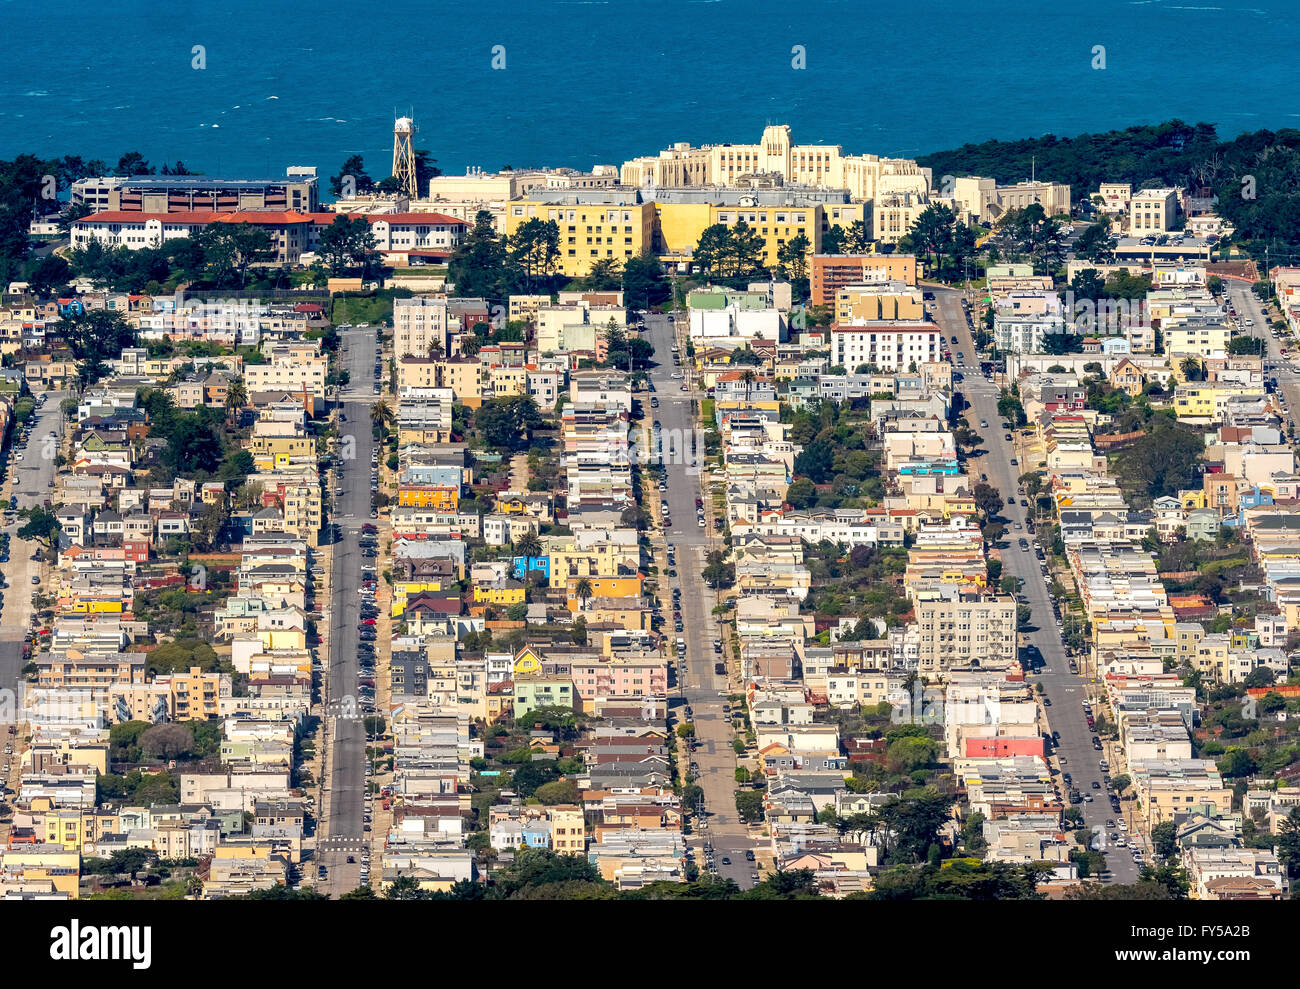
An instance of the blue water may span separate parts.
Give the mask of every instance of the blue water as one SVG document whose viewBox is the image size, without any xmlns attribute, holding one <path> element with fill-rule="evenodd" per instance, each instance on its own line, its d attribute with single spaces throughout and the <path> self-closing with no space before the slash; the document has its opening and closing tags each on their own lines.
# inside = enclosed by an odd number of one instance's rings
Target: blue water
<svg viewBox="0 0 1300 989">
<path fill-rule="evenodd" d="M 0 157 L 73 153 L 114 163 L 123 151 L 139 150 L 155 165 L 178 159 L 212 176 L 263 176 L 302 163 L 333 175 L 347 155 L 361 152 L 376 179 L 389 173 L 393 113 L 412 113 L 420 129 L 415 146 L 429 149 L 447 173 L 545 164 L 583 168 L 656 152 L 673 141 L 755 143 L 767 122 L 789 123 L 796 142 L 841 144 L 847 152 L 910 156 L 974 141 L 1101 130 L 1173 118 L 1216 123 L 1222 137 L 1252 129 L 1300 126 L 1294 58 L 1300 39 L 1295 0 L 1096 0 L 1064 12 L 1046 0 L 918 0 L 905 4 L 844 0 L 317 0 L 309 4 L 268 0 L 0 0 Z M 1093 45 L 1106 46 L 1106 69 L 1092 69 Z M 206 69 L 191 68 L 194 45 L 206 47 Z M 796 44 L 806 48 L 806 70 L 790 67 Z M 506 69 L 490 68 L 495 45 L 505 46 Z"/>
</svg>

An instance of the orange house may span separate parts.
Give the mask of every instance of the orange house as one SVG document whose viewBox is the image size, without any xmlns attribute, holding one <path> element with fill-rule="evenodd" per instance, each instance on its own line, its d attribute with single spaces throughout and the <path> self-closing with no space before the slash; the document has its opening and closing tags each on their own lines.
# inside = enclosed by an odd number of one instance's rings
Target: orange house
<svg viewBox="0 0 1300 989">
<path fill-rule="evenodd" d="M 593 577 L 585 578 L 590 584 L 593 598 L 615 597 L 613 598 L 640 597 L 643 578 L 638 574 L 633 576 L 611 577 Z M 583 578 L 571 577 L 566 581 L 566 598 L 568 609 L 572 612 L 579 611 L 580 603 L 576 596 L 576 587 Z"/>
<path fill-rule="evenodd" d="M 441 511 L 455 512 L 458 507 L 459 489 L 448 486 L 417 486 L 409 485 L 398 488 L 398 505 L 403 506 L 430 508 Z"/>
</svg>

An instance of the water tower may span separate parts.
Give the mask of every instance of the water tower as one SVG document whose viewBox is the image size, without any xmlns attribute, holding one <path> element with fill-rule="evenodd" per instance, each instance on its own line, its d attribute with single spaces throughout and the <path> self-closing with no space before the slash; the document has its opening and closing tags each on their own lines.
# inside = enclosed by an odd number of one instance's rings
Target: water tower
<svg viewBox="0 0 1300 989">
<path fill-rule="evenodd" d="M 408 117 L 402 117 L 395 120 L 392 171 L 392 175 L 397 180 L 398 188 L 413 200 L 419 198 L 419 191 L 417 185 L 415 154 L 413 147 L 413 135 L 416 129 L 413 120 Z"/>
</svg>

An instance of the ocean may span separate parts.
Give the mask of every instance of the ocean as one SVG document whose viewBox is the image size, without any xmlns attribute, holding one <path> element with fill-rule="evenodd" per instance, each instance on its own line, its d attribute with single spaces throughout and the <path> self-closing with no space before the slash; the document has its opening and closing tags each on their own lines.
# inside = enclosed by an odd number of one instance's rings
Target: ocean
<svg viewBox="0 0 1300 989">
<path fill-rule="evenodd" d="M 849 153 L 913 156 L 978 141 L 1104 130 L 1174 118 L 1215 123 L 1222 138 L 1247 130 L 1300 126 L 1294 59 L 1300 37 L 1293 0 L 1218 0 L 1214 4 L 1153 0 L 1098 0 L 1065 8 L 1040 0 L 993 3 L 921 0 L 903 5 L 859 0 L 413 0 L 282 2 L 271 0 L 0 0 L 0 156 L 77 154 L 114 164 L 125 151 L 138 150 L 155 166 L 182 159 L 191 170 L 222 177 L 267 177 L 291 165 L 317 165 L 322 176 L 334 175 L 347 155 L 361 153 L 376 180 L 390 173 L 393 116 L 411 114 L 419 127 L 415 147 L 428 149 L 445 173 L 543 165 L 588 168 L 658 151 L 672 143 L 755 143 L 767 123 L 788 123 L 796 143 L 838 143 Z"/>
</svg>

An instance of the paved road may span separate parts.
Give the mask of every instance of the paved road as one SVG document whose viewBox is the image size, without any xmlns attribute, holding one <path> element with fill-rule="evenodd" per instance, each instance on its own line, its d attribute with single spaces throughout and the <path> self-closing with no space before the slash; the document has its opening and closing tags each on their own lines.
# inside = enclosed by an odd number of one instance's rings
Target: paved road
<svg viewBox="0 0 1300 989">
<path fill-rule="evenodd" d="M 31 583 L 32 576 L 40 574 L 40 565 L 30 557 L 39 546 L 38 542 L 17 539 L 17 531 L 23 520 L 19 519 L 4 528 L 11 536 L 11 559 L 1 567 L 7 584 L 0 619 L 0 690 L 12 692 L 1 695 L 6 698 L 16 697 L 22 664 L 22 644 L 33 614 L 32 595 L 37 588 Z M 4 508 L 11 494 L 16 495 L 19 509 L 41 505 L 46 500 L 55 501 L 55 489 L 51 486 L 57 467 L 58 444 L 48 440 L 48 434 L 54 432 L 61 443 L 65 427 L 60 405 L 69 392 L 46 392 L 46 403 L 36 411 L 30 439 L 26 445 L 15 448 L 3 489 Z M 15 709 L 12 703 L 0 703 L 0 724 Z M 15 458 L 20 454 L 24 457 L 21 463 Z M 19 436 L 15 426 L 14 441 Z"/>
<path fill-rule="evenodd" d="M 347 330 L 343 334 L 341 361 L 351 380 L 342 397 L 345 420 L 339 424 L 340 448 L 343 454 L 340 484 L 344 494 L 334 497 L 334 520 L 342 529 L 342 540 L 333 546 L 329 613 L 329 657 L 327 669 L 326 698 L 330 743 L 326 772 L 329 780 L 328 817 L 314 865 L 326 864 L 329 875 L 324 887 L 336 896 L 360 885 L 361 852 L 366 839 L 363 818 L 366 785 L 364 724 L 357 700 L 358 652 L 361 597 L 358 593 L 362 565 L 364 561 L 359 544 L 361 525 L 370 522 L 371 492 L 369 473 L 374 444 L 371 428 L 371 411 L 375 398 L 373 366 L 378 347 L 374 330 Z M 351 854 L 358 860 L 350 865 L 345 859 Z"/>
<path fill-rule="evenodd" d="M 1265 316 L 1264 308 L 1246 283 L 1225 279 L 1226 293 L 1235 306 L 1237 317 L 1235 321 L 1238 333 L 1263 338 L 1267 344 L 1266 360 L 1275 364 L 1275 373 L 1286 409 L 1288 418 L 1293 419 L 1300 408 L 1300 373 L 1293 369 L 1287 359 L 1296 356 L 1296 346 L 1288 339 L 1280 341 L 1273 337 L 1270 329 L 1271 319 Z M 1284 345 L 1291 351 L 1285 359 L 1280 350 Z M 1253 320 L 1253 326 L 1244 322 L 1245 317 Z"/>
<path fill-rule="evenodd" d="M 692 393 L 680 391 L 682 380 L 670 378 L 676 369 L 672 362 L 673 326 L 665 317 L 647 313 L 645 337 L 653 344 L 658 365 L 650 374 L 661 408 L 652 410 L 646 397 L 646 415 L 660 421 L 666 447 L 686 452 L 684 456 L 667 456 L 668 490 L 660 495 L 667 500 L 673 525 L 664 535 L 675 548 L 677 579 L 669 578 L 662 590 L 666 620 L 665 633 L 674 638 L 671 607 L 671 586 L 682 588 L 682 616 L 687 650 L 685 664 L 679 664 L 679 692 L 691 709 L 697 742 L 694 758 L 699 767 L 698 783 L 705 791 L 706 829 L 692 837 L 707 838 L 714 850 L 716 872 L 745 888 L 752 886 L 751 865 L 744 860 L 744 852 L 756 845 L 738 818 L 734 803 L 736 757 L 731 744 L 736 732 L 723 719 L 723 705 L 727 699 L 727 678 L 715 675 L 713 643 L 721 629 L 711 611 L 718 601 L 702 580 L 702 572 L 710 543 L 709 529 L 697 525 L 695 498 L 703 498 L 703 434 L 697 438 L 699 465 L 690 454 L 690 437 L 696 426 L 691 406 Z M 696 863 L 704 872 L 705 858 L 697 852 Z M 687 720 L 677 699 L 678 720 Z M 724 857 L 731 858 L 731 865 L 721 864 Z"/>
<path fill-rule="evenodd" d="M 1028 509 L 1019 505 L 1018 478 L 1029 467 L 1009 463 L 1015 453 L 1007 440 L 996 409 L 999 390 L 980 375 L 978 359 L 960 302 L 962 292 L 934 287 L 936 317 L 949 341 L 955 334 L 960 342 L 952 347 L 954 363 L 960 353 L 965 357 L 964 379 L 956 388 L 971 405 L 966 414 L 970 427 L 983 435 L 986 453 L 967 462 L 974 483 L 984 474 L 1004 499 L 1015 494 L 1017 505 L 1003 507 L 1008 529 L 1003 546 L 1004 575 L 1015 575 L 1023 580 L 1022 592 L 1032 610 L 1031 627 L 1022 644 L 1037 646 L 1045 664 L 1032 679 L 1042 684 L 1045 697 L 1052 703 L 1044 709 L 1050 728 L 1062 733 L 1056 755 L 1064 757 L 1064 770 L 1072 774 L 1074 787 L 1095 797 L 1093 802 L 1080 804 L 1087 827 L 1102 826 L 1107 819 L 1117 818 L 1102 790 L 1092 790 L 1092 781 L 1102 782 L 1102 774 L 1098 764 L 1102 754 L 1094 751 L 1082 707 L 1088 686 L 1086 678 L 1069 673 L 1063 638 L 1056 628 L 1046 581 L 1034 552 L 1032 535 L 1024 528 Z M 1138 873 L 1126 848 L 1115 849 L 1107 856 L 1114 882 L 1135 882 Z M 1030 548 L 1019 549 L 1018 538 L 1025 537 Z M 1069 789 L 1058 779 L 1063 798 Z M 978 427 L 981 420 L 988 422 L 988 429 Z M 1127 813 L 1130 801 L 1123 802 Z"/>
</svg>

